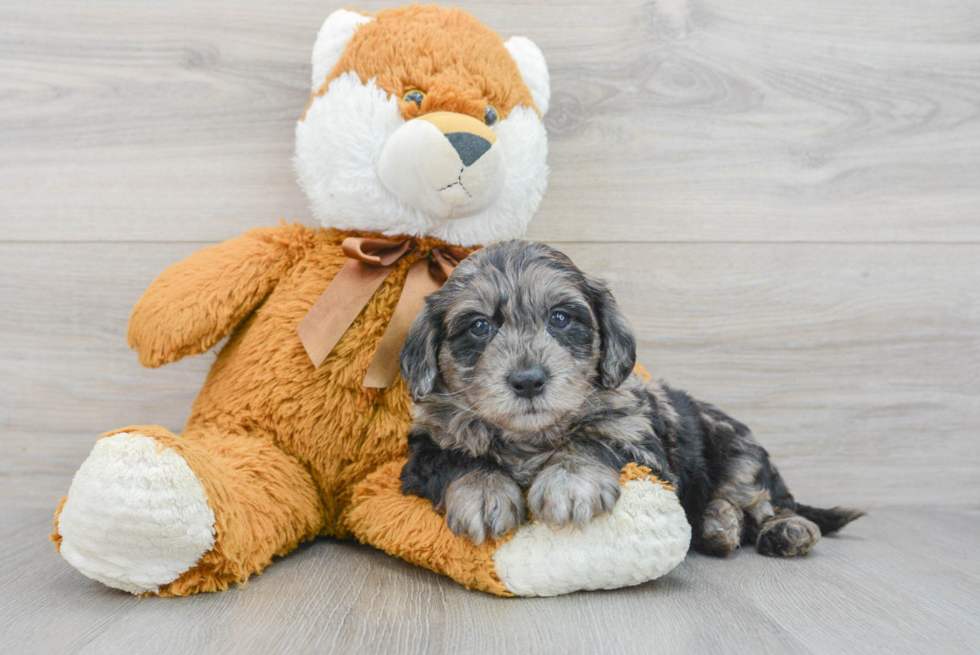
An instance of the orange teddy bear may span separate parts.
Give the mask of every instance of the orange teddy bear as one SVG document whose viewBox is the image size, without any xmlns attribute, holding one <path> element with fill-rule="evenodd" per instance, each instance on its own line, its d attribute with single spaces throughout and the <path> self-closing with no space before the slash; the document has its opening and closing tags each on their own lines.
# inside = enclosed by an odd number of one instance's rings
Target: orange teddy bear
<svg viewBox="0 0 980 655">
<path fill-rule="evenodd" d="M 243 581 L 304 541 L 318 536 L 353 537 L 478 589 L 500 595 L 550 595 L 580 589 L 629 585 L 662 575 L 684 558 L 691 533 L 672 491 L 635 465 L 623 470 L 624 491 L 614 511 L 580 530 L 526 524 L 508 539 L 476 545 L 451 533 L 427 500 L 400 494 L 399 476 L 405 455 L 411 401 L 397 370 L 397 351 L 422 298 L 475 246 L 522 235 L 545 190 L 547 145 L 542 119 L 548 108 L 549 80 L 543 55 L 531 41 L 518 37 L 505 41 L 463 11 L 432 6 L 411 6 L 368 14 L 339 10 L 327 18 L 314 45 L 312 99 L 296 130 L 295 168 L 323 230 L 294 225 L 263 228 L 201 251 L 161 273 L 133 310 L 128 336 L 143 365 L 153 367 L 207 351 L 228 335 L 180 436 L 158 426 L 131 426 L 103 434 L 78 472 L 56 515 L 54 539 L 65 559 L 85 575 L 122 590 L 168 596 L 218 590 Z"/>
</svg>

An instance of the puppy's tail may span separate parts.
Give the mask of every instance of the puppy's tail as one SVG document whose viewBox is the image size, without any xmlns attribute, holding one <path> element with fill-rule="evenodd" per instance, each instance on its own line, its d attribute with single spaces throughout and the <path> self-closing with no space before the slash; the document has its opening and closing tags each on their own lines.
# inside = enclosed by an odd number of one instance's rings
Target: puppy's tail
<svg viewBox="0 0 980 655">
<path fill-rule="evenodd" d="M 795 512 L 799 515 L 815 523 L 820 529 L 823 535 L 831 534 L 838 531 L 849 523 L 867 514 L 863 511 L 839 507 L 828 509 L 817 508 L 797 503 Z"/>
</svg>

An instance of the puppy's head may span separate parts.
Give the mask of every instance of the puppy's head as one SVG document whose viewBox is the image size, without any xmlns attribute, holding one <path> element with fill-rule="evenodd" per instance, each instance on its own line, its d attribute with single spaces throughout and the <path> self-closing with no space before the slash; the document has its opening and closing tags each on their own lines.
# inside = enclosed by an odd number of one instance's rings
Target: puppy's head
<svg viewBox="0 0 980 655">
<path fill-rule="evenodd" d="M 565 255 L 545 245 L 522 241 L 508 241 L 482 249 L 463 261 L 440 290 L 428 297 L 425 308 L 416 317 L 401 354 L 402 373 L 416 402 L 425 402 L 431 395 L 450 396 L 485 421 L 514 432 L 537 432 L 576 412 L 595 389 L 618 387 L 627 377 L 635 364 L 635 340 L 605 283 L 581 272 Z"/>
</svg>

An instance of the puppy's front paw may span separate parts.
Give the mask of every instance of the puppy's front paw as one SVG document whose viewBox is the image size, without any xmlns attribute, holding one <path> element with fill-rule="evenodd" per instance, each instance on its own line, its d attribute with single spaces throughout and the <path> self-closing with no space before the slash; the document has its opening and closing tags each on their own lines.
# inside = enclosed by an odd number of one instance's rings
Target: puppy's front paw
<svg viewBox="0 0 980 655">
<path fill-rule="evenodd" d="M 454 534 L 466 537 L 478 545 L 487 537 L 500 538 L 514 529 L 525 519 L 525 505 L 521 490 L 512 479 L 500 472 L 472 471 L 453 481 L 448 487 L 446 493 L 446 518 L 448 526 Z"/>
<path fill-rule="evenodd" d="M 578 466 L 574 472 L 560 463 L 544 469 L 536 478 L 528 493 L 528 504 L 535 519 L 550 524 L 560 526 L 574 522 L 579 525 L 585 525 L 596 515 L 611 510 L 619 496 L 620 488 L 618 472 L 610 468 L 598 465 Z"/>
</svg>

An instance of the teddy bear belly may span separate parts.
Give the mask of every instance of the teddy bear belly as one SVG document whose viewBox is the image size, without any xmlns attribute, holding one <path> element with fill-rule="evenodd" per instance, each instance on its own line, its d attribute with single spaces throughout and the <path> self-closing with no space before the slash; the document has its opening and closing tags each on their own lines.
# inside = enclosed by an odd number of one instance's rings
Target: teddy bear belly
<svg viewBox="0 0 980 655">
<path fill-rule="evenodd" d="M 405 272 L 394 270 L 322 365 L 315 370 L 296 334 L 296 327 L 326 287 L 337 267 L 316 262 L 312 267 L 301 266 L 280 283 L 260 308 L 233 332 L 221 350 L 194 405 L 188 425 L 209 424 L 237 432 L 245 430 L 267 438 L 308 467 L 318 485 L 327 520 L 326 534 L 346 536 L 341 519 L 349 503 L 352 487 L 380 465 L 404 454 L 407 447 L 410 400 L 405 383 L 399 376 L 389 389 L 369 389 L 362 387 L 362 380 L 396 303 Z"/>
</svg>

